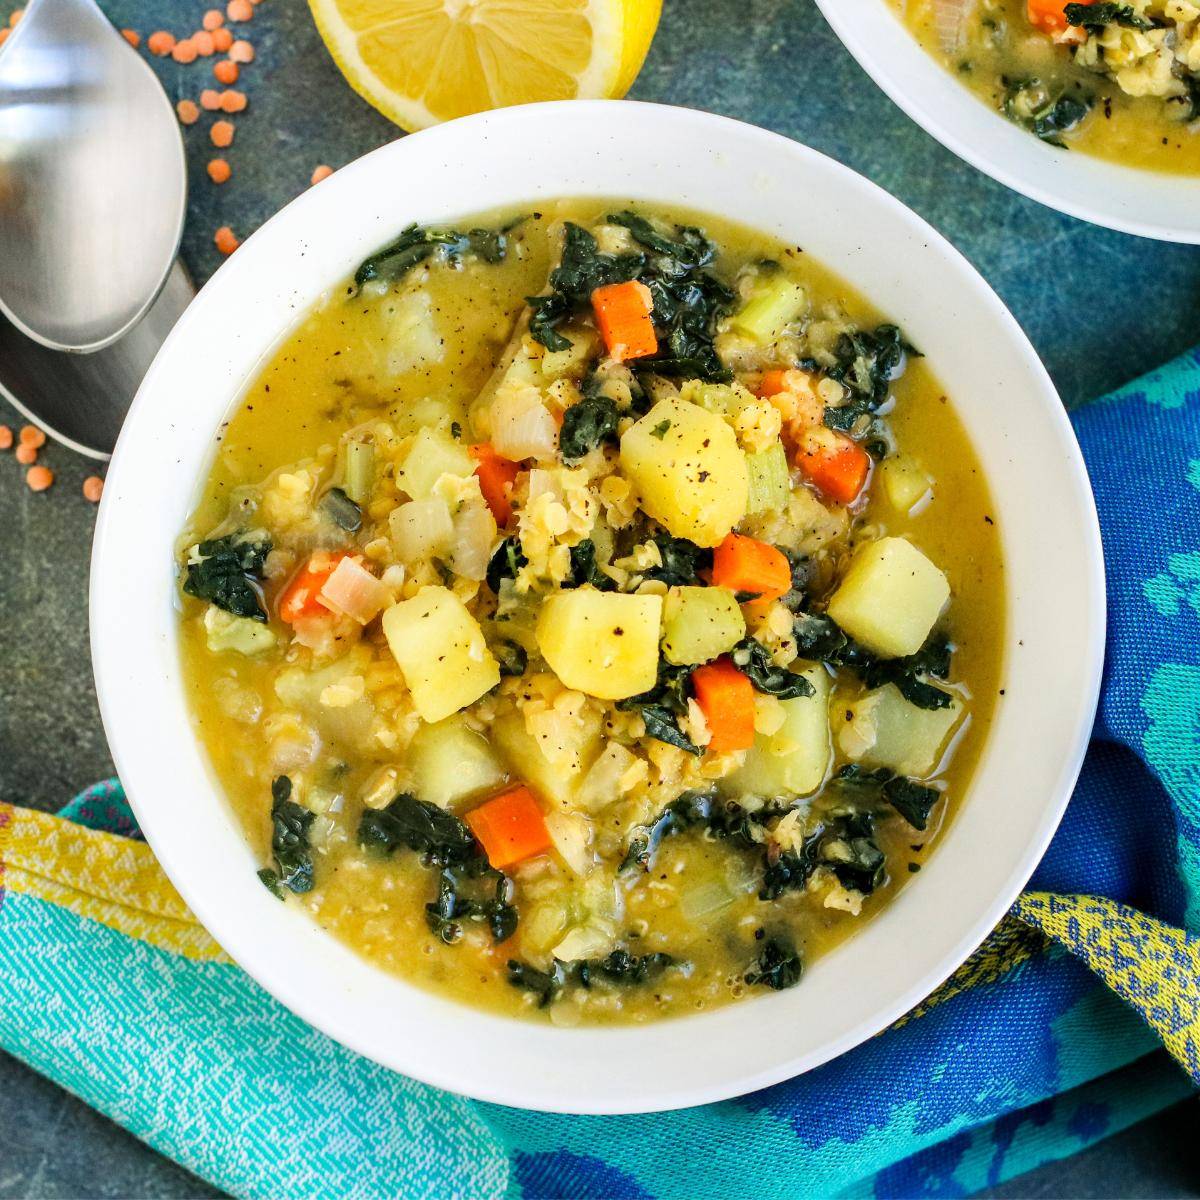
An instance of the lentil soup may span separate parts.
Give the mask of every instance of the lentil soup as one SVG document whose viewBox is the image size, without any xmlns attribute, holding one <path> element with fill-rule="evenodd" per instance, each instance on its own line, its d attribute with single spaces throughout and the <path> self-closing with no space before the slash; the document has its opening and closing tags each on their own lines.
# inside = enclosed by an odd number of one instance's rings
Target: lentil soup
<svg viewBox="0 0 1200 1200">
<path fill-rule="evenodd" d="M 912 880 L 967 791 L 1000 685 L 1004 576 L 986 483 L 950 402 L 900 330 L 798 249 L 714 218 L 578 200 L 436 228 L 409 227 L 309 313 L 260 374 L 227 425 L 179 551 L 182 653 L 196 729 L 275 893 L 382 968 L 475 1005 L 562 1024 L 647 1020 L 720 1005 L 748 993 L 797 985 L 806 964 L 852 931 Z"/>
</svg>

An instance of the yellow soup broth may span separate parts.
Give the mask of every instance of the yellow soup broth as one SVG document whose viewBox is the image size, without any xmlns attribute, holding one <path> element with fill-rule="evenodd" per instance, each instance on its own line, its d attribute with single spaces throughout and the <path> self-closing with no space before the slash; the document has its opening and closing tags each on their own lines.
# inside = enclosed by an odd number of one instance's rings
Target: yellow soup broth
<svg viewBox="0 0 1200 1200">
<path fill-rule="evenodd" d="M 642 1021 L 704 1009 L 799 980 L 802 970 L 911 883 L 967 792 L 1001 684 L 1004 582 L 998 531 L 980 464 L 935 376 L 869 304 L 798 249 L 707 215 L 637 209 L 644 224 L 606 219 L 614 205 L 573 199 L 531 213 L 476 216 L 462 228 L 508 232 L 401 251 L 332 290 L 275 352 L 228 421 L 180 548 L 182 653 L 196 731 L 274 891 L 375 964 L 408 980 L 491 1010 L 564 1024 Z M 694 344 L 672 338 L 665 288 L 682 279 L 711 296 L 694 310 Z M 615 282 L 616 297 L 642 315 L 611 343 L 597 331 L 595 288 Z M 468 447 L 491 444 L 511 478 L 498 507 L 484 497 Z M 525 297 L 547 296 L 570 237 L 560 311 L 548 333 Z M 783 563 L 786 594 L 757 599 L 751 585 Z M 659 351 L 619 361 L 652 323 Z"/>
</svg>

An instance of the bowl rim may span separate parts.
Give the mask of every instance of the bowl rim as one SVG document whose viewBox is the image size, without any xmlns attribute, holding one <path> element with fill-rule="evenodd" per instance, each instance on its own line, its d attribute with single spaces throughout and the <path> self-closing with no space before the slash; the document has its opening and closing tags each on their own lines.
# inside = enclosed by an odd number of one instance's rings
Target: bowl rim
<svg viewBox="0 0 1200 1200">
<path fill-rule="evenodd" d="M 1200 177 L 1141 168 L 1044 144 L 991 109 L 918 42 L 885 0 L 814 0 L 828 25 L 866 74 L 912 121 L 962 160 L 1003 185 L 1051 209 L 1098 226 L 1141 237 L 1180 244 L 1200 244 Z M 1028 158 L 1048 179 L 1041 183 L 1009 160 L 1021 161 Z M 924 99 L 927 93 L 936 93 L 937 101 Z M 1140 202 L 1138 212 L 1131 211 L 1135 199 Z"/>
<path fill-rule="evenodd" d="M 486 1080 L 454 1067 L 410 1063 L 391 1046 L 384 1054 L 370 1028 L 333 1013 L 328 999 L 316 1000 L 264 951 L 256 926 L 207 880 L 198 877 L 162 789 L 173 780 L 171 764 L 152 764 L 142 728 L 157 717 L 146 707 L 132 716 L 129 680 L 147 679 L 149 668 L 129 663 L 129 646 L 109 634 L 128 619 L 127 565 L 138 560 L 121 543 L 137 505 L 155 498 L 138 494 L 142 429 L 155 429 L 168 439 L 180 436 L 158 393 L 198 328 L 233 292 L 248 271 L 276 245 L 292 244 L 317 208 L 312 191 L 304 193 L 263 225 L 214 275 L 170 335 L 137 395 L 115 451 L 96 527 L 91 580 L 91 644 L 100 710 L 118 772 L 149 844 L 192 912 L 251 977 L 305 1021 L 348 1048 L 422 1082 L 486 1101 L 543 1111 L 588 1114 L 638 1113 L 683 1108 L 738 1096 L 801 1074 L 863 1042 L 904 1014 L 948 977 L 986 937 L 1011 905 L 1053 837 L 1080 770 L 1099 693 L 1105 630 L 1104 570 L 1095 505 L 1077 443 L 1049 376 L 1014 318 L 970 263 L 934 229 L 881 188 L 828 157 L 783 136 L 724 117 L 679 108 L 629 101 L 569 101 L 522 106 L 462 119 L 379 147 L 319 186 L 362 182 L 416 145 L 430 149 L 465 137 L 485 144 L 553 123 L 565 131 L 617 119 L 613 137 L 645 137 L 648 129 L 734 145 L 741 140 L 766 155 L 789 155 L 815 173 L 828 172 L 844 190 L 900 223 L 973 293 L 980 309 L 1021 355 L 1066 470 L 1065 478 L 1083 537 L 1085 610 L 1078 619 L 1087 643 L 1080 660 L 1081 688 L 1071 708 L 1070 726 L 1034 830 L 997 890 L 912 985 L 871 1008 L 870 1015 L 808 1052 L 700 1084 L 665 1081 L 652 1088 L 644 1077 L 623 1091 L 597 1096 L 571 1093 L 552 1081 L 489 1074 Z M 646 1042 L 644 1032 L 682 1023 L 696 1029 L 713 1014 L 750 1011 L 750 1002 L 650 1026 L 588 1027 L 579 1032 L 501 1018 L 442 999 L 389 975 L 388 986 L 416 993 L 430 1011 L 450 1004 L 466 1022 L 505 1028 L 514 1042 L 532 1043 L 516 1029 L 552 1030 L 556 1047 L 586 1045 L 575 1034 L 585 1031 L 603 1055 Z M 151 628 L 125 627 L 148 663 L 174 636 L 175 608 L 166 603 L 161 618 L 152 605 L 142 615 Z M 351 971 L 352 951 L 334 949 L 306 914 L 294 914 L 304 923 L 286 932 Z M 213 432 L 241 395 L 248 377 L 243 373 L 236 388 L 210 404 Z M 218 809 L 227 807 L 210 775 L 203 788 Z M 262 908 L 263 919 L 278 932 L 289 918 Z M 754 999 L 754 1006 L 767 1006 L 802 990 Z M 559 193 L 530 187 L 530 203 Z M 451 209 L 426 219 L 450 220 L 456 215 Z M 907 887 L 889 909 L 917 890 Z M 272 351 L 259 343 L 259 364 Z M 318 299 L 315 292 L 303 302 L 305 311 Z M 195 739 L 190 725 L 176 733 Z M 287 323 L 282 337 L 294 327 L 297 312 Z M 592 195 L 622 195 L 610 189 Z M 866 930 L 842 944 L 853 945 Z"/>
</svg>

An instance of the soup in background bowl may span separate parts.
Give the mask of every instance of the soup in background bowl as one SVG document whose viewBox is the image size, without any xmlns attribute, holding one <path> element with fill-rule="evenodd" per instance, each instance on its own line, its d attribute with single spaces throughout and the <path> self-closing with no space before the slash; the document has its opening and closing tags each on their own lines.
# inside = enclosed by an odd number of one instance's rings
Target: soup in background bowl
<svg viewBox="0 0 1200 1200">
<path fill-rule="evenodd" d="M 1192 106 L 1195 76 L 1187 44 L 1195 33 L 1189 7 L 1153 3 L 1072 5 L 1071 13 L 1086 24 L 1072 26 L 1056 0 L 991 0 L 816 0 L 829 25 L 869 75 L 904 112 L 959 157 L 1009 187 L 1052 208 L 1090 222 L 1142 236 L 1187 243 L 1200 242 L 1200 182 Z"/>
<path fill-rule="evenodd" d="M 151 847 L 199 920 L 244 969 L 294 1012 L 357 1051 L 416 1078 L 504 1104 L 582 1112 L 643 1111 L 696 1104 L 760 1087 L 808 1069 L 877 1032 L 927 994 L 968 955 L 1009 905 L 1049 839 L 1073 783 L 1091 723 L 1102 652 L 1103 586 L 1094 511 L 1067 420 L 1027 340 L 977 274 L 927 225 L 872 186 L 824 157 L 757 129 L 699 114 L 641 104 L 549 104 L 475 117 L 390 145 L 311 190 L 249 239 L 200 294 L 150 370 L 116 451 L 99 517 L 92 594 L 93 649 L 102 712 L 115 760 Z M 436 556 L 426 565 L 372 559 L 367 546 L 386 541 L 385 557 L 400 554 L 391 514 L 407 538 L 415 497 L 396 481 L 405 473 L 417 492 L 424 490 L 408 470 L 413 440 L 431 439 L 410 465 L 415 472 L 489 441 L 498 458 L 555 474 L 584 470 L 604 506 L 604 478 L 646 470 L 630 522 L 644 533 L 626 548 L 621 523 L 613 523 L 611 547 L 595 521 L 592 558 L 577 542 L 546 559 L 583 585 L 531 589 L 551 602 L 533 620 L 532 642 L 517 644 L 556 698 L 570 690 L 621 714 L 625 732 L 615 740 L 633 758 L 669 758 L 691 773 L 715 764 L 720 777 L 687 790 L 689 803 L 672 811 L 680 796 L 628 791 L 641 810 L 615 831 L 611 848 L 593 825 L 591 877 L 612 878 L 627 898 L 640 889 L 652 897 L 650 864 L 693 862 L 715 888 L 687 900 L 695 921 L 674 915 L 685 897 L 669 873 L 663 903 L 640 915 L 663 948 L 636 946 L 642 930 L 622 910 L 595 949 L 561 947 L 562 977 L 544 1010 L 535 991 L 510 983 L 508 961 L 549 975 L 554 953 L 577 924 L 561 828 L 552 848 L 494 867 L 519 842 L 544 836 L 519 799 L 507 822 L 472 815 L 498 797 L 527 788 L 548 835 L 557 815 L 549 802 L 557 777 L 537 787 L 528 763 L 504 751 L 479 706 L 518 704 L 512 690 L 520 657 L 489 635 L 503 593 L 520 597 L 518 556 L 501 555 L 495 588 L 468 558 L 451 553 L 450 574 Z M 600 445 L 583 449 L 584 466 L 519 458 L 500 427 L 471 424 L 471 400 L 488 389 L 487 362 L 501 361 L 501 380 L 525 352 L 544 382 L 588 340 L 589 302 L 561 310 L 547 279 L 568 218 L 597 238 L 619 238 L 618 251 L 631 227 L 606 219 L 629 210 L 654 222 L 650 236 L 683 237 L 675 226 L 700 222 L 718 247 L 715 270 L 733 291 L 728 318 L 769 325 L 776 302 L 741 311 L 774 283 L 797 286 L 775 291 L 785 311 L 800 289 L 817 308 L 840 307 L 836 339 L 784 369 L 736 355 L 724 360 L 733 378 L 700 379 L 703 354 L 678 355 L 691 373 L 671 374 L 661 354 L 658 371 L 639 373 L 625 361 L 593 390 Z M 807 683 L 847 692 L 850 718 L 829 710 L 828 762 L 812 766 L 805 751 L 817 746 L 797 728 L 757 761 L 764 772 L 786 760 L 813 768 L 808 778 L 765 791 L 795 791 L 814 810 L 853 781 L 835 775 L 856 764 L 872 720 L 855 707 L 873 690 L 945 689 L 963 706 L 933 768 L 915 761 L 904 768 L 876 767 L 861 759 L 863 791 L 853 804 L 872 807 L 874 836 L 817 837 L 814 890 L 784 890 L 776 900 L 759 900 L 769 867 L 790 866 L 784 850 L 801 851 L 815 829 L 804 823 L 796 843 L 779 823 L 789 814 L 755 807 L 758 786 L 732 784 L 786 706 L 812 699 L 791 668 L 837 657 L 836 637 L 789 660 L 741 644 L 759 633 L 759 615 L 741 593 L 787 588 L 762 610 L 820 618 L 823 612 L 849 632 L 849 643 L 876 642 L 874 656 L 890 664 L 909 657 L 888 621 L 860 624 L 878 587 L 851 589 L 840 618 L 837 597 L 859 570 L 858 555 L 895 539 L 923 558 L 934 614 L 905 634 L 921 649 L 940 623 L 957 651 L 899 679 L 861 677 L 846 662 Z M 310 713 L 320 707 L 354 709 L 360 683 L 352 677 L 325 680 L 315 695 L 310 646 L 285 660 L 316 584 L 317 604 L 337 570 L 370 600 L 371 584 L 390 590 L 382 610 L 452 593 L 485 636 L 457 641 L 473 665 L 446 678 L 430 668 L 429 730 L 445 721 L 466 723 L 483 774 L 472 793 L 435 805 L 436 780 L 413 773 L 412 745 L 392 761 L 373 764 L 361 753 L 346 765 L 352 778 L 340 865 L 393 888 L 399 901 L 385 920 L 383 934 L 364 950 L 354 947 L 362 891 L 334 883 L 321 848 L 336 812 L 336 780 L 315 776 L 334 741 L 320 734 L 315 754 Z M 359 313 L 342 345 L 335 344 L 330 314 L 348 300 L 351 273 L 415 221 L 425 230 L 495 230 L 518 216 L 544 214 L 505 233 L 523 251 L 495 264 L 481 251 L 494 241 L 491 234 L 464 241 L 480 261 L 464 253 L 457 271 L 435 253 L 426 292 L 432 304 L 444 282 L 447 303 L 455 285 L 471 279 L 472 304 L 459 311 L 480 358 L 454 372 L 460 390 L 401 388 L 393 415 L 356 368 L 354 388 L 340 388 L 332 365 L 349 355 L 361 369 L 383 345 L 372 325 L 418 275 L 369 300 L 372 313 Z M 688 455 L 675 453 L 688 415 L 729 431 L 718 438 L 746 471 L 755 423 L 725 417 L 726 404 L 759 416 L 783 447 L 787 468 L 773 477 L 772 502 L 804 505 L 817 526 L 825 520 L 844 529 L 810 557 L 818 574 L 793 573 L 795 522 L 749 524 L 722 504 L 696 507 L 688 490 L 645 483 Z M 716 561 L 730 532 L 747 539 L 730 560 L 738 570 L 751 570 L 755 584 L 721 605 L 717 630 L 688 620 L 668 638 L 680 658 L 703 653 L 697 671 L 729 657 L 725 678 L 749 681 L 754 725 L 748 730 L 736 703 L 703 704 L 720 697 L 745 696 L 747 683 L 655 703 L 663 638 L 637 638 L 656 660 L 652 687 L 642 689 L 643 661 L 617 684 L 557 678 L 583 660 L 601 672 L 626 657 L 605 652 L 624 624 L 606 623 L 614 598 L 644 603 L 665 623 L 698 595 L 711 598 L 728 566 Z M 824 410 L 845 408 L 846 397 L 826 386 L 817 420 L 783 425 L 815 413 L 809 393 L 837 375 L 863 382 L 858 355 L 839 363 L 840 335 L 883 349 L 894 408 L 865 406 L 844 429 L 830 428 Z M 360 626 L 348 655 L 359 655 L 362 692 L 378 709 L 416 693 L 378 615 Z M 431 918 L 457 923 L 449 908 L 428 913 L 443 898 L 441 867 L 427 852 L 432 829 L 470 869 L 461 893 L 472 905 L 494 906 L 458 938 Z M 933 498 L 922 512 L 889 507 L 888 462 L 912 460 L 933 481 Z M 512 329 L 523 294 L 542 297 L 543 329 L 561 330 L 572 349 L 520 342 L 509 362 Z M 696 582 L 646 580 L 666 562 L 653 522 L 698 547 Z M 852 451 L 826 472 L 820 452 L 828 434 L 880 457 L 867 464 L 865 499 L 839 502 L 821 488 L 845 488 L 860 478 L 862 460 Z M 580 646 L 570 614 L 543 615 L 583 595 L 606 619 L 578 654 L 551 665 L 561 644 Z M 773 935 L 809 956 L 799 985 L 778 989 L 744 977 L 774 970 L 780 983 L 790 977 L 787 955 L 761 963 Z M 244 635 L 246 617 L 274 641 L 258 666 L 235 650 L 208 651 L 208 637 Z M 443 476 L 465 480 L 473 525 L 481 525 L 473 475 L 439 469 L 430 494 L 448 503 L 455 550 L 473 545 L 444 494 Z M 521 873 L 540 858 L 547 867 L 550 920 L 539 930 Z M 263 720 L 280 719 L 252 741 L 236 732 L 237 690 L 257 691 Z M 564 400 L 583 394 L 595 360 L 618 358 L 613 342 L 553 380 Z M 341 888 L 342 937 L 323 929 L 306 905 Z M 631 303 L 614 327 L 626 349 L 640 345 L 648 313 Z M 659 404 L 672 412 L 644 425 L 626 466 L 605 475 L 600 463 L 622 458 L 622 443 Z M 979 508 L 976 547 L 968 525 L 937 514 L 941 495 L 954 495 L 964 512 Z M 639 1008 L 653 1013 L 653 989 L 671 987 L 670 1012 L 691 1012 L 686 1019 L 638 1020 Z M 419 980 L 404 947 L 449 964 L 442 980 Z M 726 1005 L 720 967 L 735 967 L 752 998 Z M 968 563 L 1003 574 L 1002 586 L 983 586 L 972 603 Z M 257 402 L 287 381 L 288 416 L 271 418 Z M 724 911 L 769 913 L 761 939 L 749 924 L 722 924 Z M 367 775 L 394 767 L 411 775 L 368 796 Z M 504 530 L 519 533 L 530 479 L 507 494 L 518 515 Z M 671 813 L 672 831 L 642 845 L 635 832 Z M 426 301 L 390 315 L 418 336 Z M 227 524 L 232 490 L 246 488 L 251 514 Z M 510 898 L 518 899 L 517 931 L 496 945 L 489 921 L 504 935 Z M 755 738 L 751 750 L 716 751 L 711 737 Z M 376 453 L 368 493 L 353 442 Z M 746 821 L 735 838 L 716 827 L 739 804 Z M 210 564 L 192 584 L 205 598 L 180 592 L 180 572 Z M 640 396 L 623 373 L 667 376 Z M 717 939 L 676 940 L 712 917 Z M 491 973 L 470 989 L 464 963 L 488 963 Z M 888 863 L 888 880 L 875 882 L 870 840 Z M 312 849 L 313 889 L 292 892 Z M 425 338 L 403 342 L 404 353 L 437 353 Z M 413 596 L 391 568 L 419 572 Z M 361 847 L 361 826 L 375 824 L 379 843 Z M 944 610 L 935 582 L 945 575 L 953 592 Z M 367 956 L 398 951 L 399 971 Z M 514 887 L 466 891 L 508 875 Z M 701 754 L 672 744 L 671 723 Z M 289 359 L 315 348 L 298 375 Z M 563 446 L 543 385 L 536 389 Z M 276 837 L 271 809 L 277 805 L 286 836 Z M 922 476 L 902 472 L 897 496 Z M 243 613 L 219 605 L 204 626 L 217 593 Z M 435 402 L 420 420 L 414 414 L 427 393 Z M 239 535 L 265 528 L 273 544 Z M 643 735 L 647 717 L 667 741 Z M 556 197 L 599 197 L 552 207 Z M 378 523 L 387 537 L 358 538 Z M 710 998 L 688 989 L 708 979 Z M 388 854 L 397 821 L 405 831 Z M 789 578 L 774 577 L 780 555 Z"/>
</svg>

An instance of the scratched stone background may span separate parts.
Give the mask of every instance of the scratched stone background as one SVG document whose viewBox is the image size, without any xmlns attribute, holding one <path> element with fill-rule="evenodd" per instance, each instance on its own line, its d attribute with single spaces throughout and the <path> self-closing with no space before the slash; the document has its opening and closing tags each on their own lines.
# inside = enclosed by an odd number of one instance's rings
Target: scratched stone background
<svg viewBox="0 0 1200 1200">
<path fill-rule="evenodd" d="M 1200 341 L 1200 248 L 1170 246 L 1102 230 L 1050 211 L 1001 187 L 952 156 L 898 111 L 857 67 L 808 0 L 666 0 L 662 24 L 633 97 L 704 109 L 759 124 L 807 143 L 867 175 L 916 210 L 955 243 L 991 282 L 1030 336 L 1069 407 L 1108 390 Z M 28 492 L 10 455 L 0 462 L 0 798 L 49 810 L 111 768 L 95 702 L 87 649 L 86 591 L 93 511 L 78 490 L 95 465 L 53 446 L 42 457 L 58 476 L 54 488 L 39 497 Z M 208 140 L 209 116 L 185 132 L 192 188 L 182 257 L 201 284 L 219 263 L 212 232 L 226 224 L 244 237 L 306 187 L 314 165 L 339 166 L 396 137 L 399 132 L 345 85 L 322 46 L 302 0 L 263 0 L 243 30 L 258 52 L 237 85 L 250 98 L 230 149 L 217 152 Z M 217 1194 L 54 1086 L 0 1054 L 0 1197 L 191 1197 Z M 1192 1102 L 1064 1163 L 1043 1169 L 990 1193 L 1009 1197 L 1200 1196 L 1194 1147 L 1200 1105 Z M 199 26 L 205 0 L 99 0 L 118 27 L 187 34 Z M 154 58 L 154 68 L 174 101 L 214 85 L 211 58 L 186 66 Z M 224 187 L 209 183 L 204 164 L 220 152 L 234 172 Z M 0 401 L 0 422 L 19 424 L 18 416 Z"/>
</svg>

